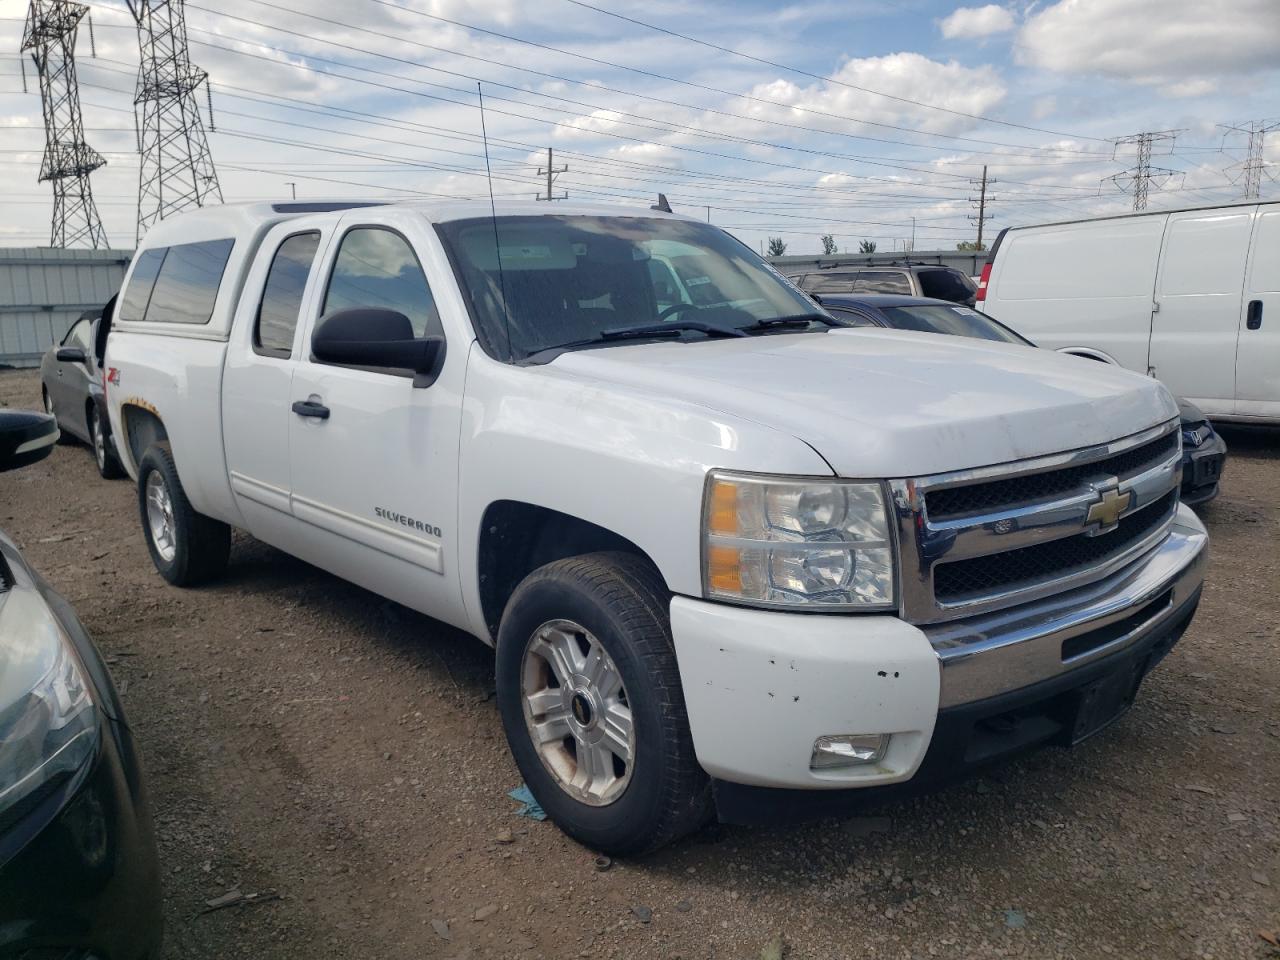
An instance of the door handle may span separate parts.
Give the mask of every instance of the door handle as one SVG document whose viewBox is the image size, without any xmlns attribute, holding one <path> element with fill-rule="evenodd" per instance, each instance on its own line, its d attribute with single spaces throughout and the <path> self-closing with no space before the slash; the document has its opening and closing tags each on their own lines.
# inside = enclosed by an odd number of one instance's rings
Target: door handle
<svg viewBox="0 0 1280 960">
<path fill-rule="evenodd" d="M 320 403 L 313 401 L 300 401 L 293 402 L 291 410 L 296 414 L 303 417 L 314 418 L 322 420 L 327 420 L 330 415 L 330 409 L 326 406 Z"/>
<path fill-rule="evenodd" d="M 1260 328 L 1262 323 L 1263 309 L 1263 301 L 1259 300 L 1254 300 L 1249 302 L 1247 310 L 1246 327 L 1250 330 L 1256 330 Z"/>
</svg>

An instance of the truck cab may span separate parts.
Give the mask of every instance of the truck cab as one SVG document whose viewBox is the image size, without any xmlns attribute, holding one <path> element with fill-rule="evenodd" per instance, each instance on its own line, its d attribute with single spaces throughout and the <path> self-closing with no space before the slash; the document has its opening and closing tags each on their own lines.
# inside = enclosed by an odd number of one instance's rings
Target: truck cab
<svg viewBox="0 0 1280 960">
<path fill-rule="evenodd" d="M 1025 347 L 919 334 L 845 330 L 740 242 L 712 226 L 665 212 L 583 205 L 340 202 L 231 205 L 171 217 L 149 232 L 127 276 L 108 350 L 110 417 L 125 467 L 137 483 L 142 529 L 158 572 L 178 586 L 215 578 L 228 564 L 231 527 L 494 645 L 499 709 L 514 757 L 533 793 L 564 831 L 596 849 L 634 855 L 680 837 L 713 815 L 739 822 L 836 812 L 877 793 L 923 788 L 1033 744 L 1075 742 L 1102 729 L 1130 705 L 1144 676 L 1172 647 L 1194 615 L 1207 556 L 1204 528 L 1178 501 L 1180 442 L 1176 404 L 1150 379 Z"/>
</svg>

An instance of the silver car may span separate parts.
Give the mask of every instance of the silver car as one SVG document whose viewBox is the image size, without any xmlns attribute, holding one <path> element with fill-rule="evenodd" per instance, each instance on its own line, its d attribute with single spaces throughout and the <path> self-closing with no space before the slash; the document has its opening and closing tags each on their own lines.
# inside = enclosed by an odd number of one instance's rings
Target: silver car
<svg viewBox="0 0 1280 960">
<path fill-rule="evenodd" d="M 60 442 L 69 442 L 73 437 L 85 443 L 93 450 L 100 474 L 107 479 L 121 478 L 124 474 L 117 458 L 106 412 L 102 360 L 106 337 L 102 317 L 110 315 L 114 305 L 114 298 L 105 308 L 87 311 L 80 316 L 60 342 L 44 354 L 41 365 L 42 390 L 45 410 L 56 418 L 61 435 Z"/>
</svg>

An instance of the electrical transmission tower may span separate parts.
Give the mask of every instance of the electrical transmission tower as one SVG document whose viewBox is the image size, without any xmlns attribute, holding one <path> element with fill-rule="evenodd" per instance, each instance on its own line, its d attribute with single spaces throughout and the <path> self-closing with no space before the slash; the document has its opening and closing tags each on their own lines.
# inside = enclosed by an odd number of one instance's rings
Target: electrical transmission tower
<svg viewBox="0 0 1280 960">
<path fill-rule="evenodd" d="M 82 242 L 93 248 L 108 247 L 108 242 L 92 196 L 89 174 L 106 163 L 105 159 L 85 143 L 74 56 L 79 23 L 89 10 L 88 6 L 66 0 L 31 0 L 21 48 L 22 52 L 30 51 L 39 75 L 46 140 L 39 181 L 52 181 L 54 200 L 50 245 L 67 248 Z"/>
<path fill-rule="evenodd" d="M 975 205 L 978 211 L 976 215 L 969 215 L 968 219 L 977 223 L 977 250 L 985 250 L 983 241 L 985 224 L 992 217 L 987 211 L 987 205 L 995 200 L 994 196 L 989 195 L 988 190 L 989 186 L 997 182 L 995 178 L 988 178 L 987 167 L 984 164 L 981 179 L 970 179 L 971 186 L 979 190 L 979 195 L 975 197 L 969 197 L 971 204 Z M 913 219 L 913 246 L 914 244 L 914 217 Z"/>
<path fill-rule="evenodd" d="M 137 24 L 141 60 L 135 98 L 135 117 L 141 161 L 140 168 L 137 233 L 138 239 L 153 224 L 189 206 L 222 201 L 222 195 L 195 94 L 203 83 L 210 111 L 210 126 L 213 130 L 211 93 L 206 72 L 190 64 L 183 0 L 125 0 Z"/>
<path fill-rule="evenodd" d="M 1276 175 L 1267 168 L 1263 151 L 1266 133 L 1280 128 L 1280 120 L 1276 121 L 1253 121 L 1246 126 L 1230 125 L 1223 125 L 1227 136 L 1231 133 L 1243 133 L 1248 135 L 1248 142 L 1246 159 L 1227 168 L 1226 172 L 1232 184 L 1243 184 L 1244 200 L 1260 199 L 1262 176 L 1265 172 L 1269 179 L 1276 181 Z"/>
<path fill-rule="evenodd" d="M 1168 150 L 1161 153 L 1172 153 L 1173 143 L 1180 130 L 1167 130 L 1140 133 L 1113 139 L 1113 160 L 1117 157 L 1121 146 L 1136 145 L 1136 164 L 1132 167 L 1103 180 L 1115 183 L 1122 191 L 1133 193 L 1133 210 L 1140 211 L 1146 209 L 1148 196 L 1151 185 L 1154 181 L 1157 190 L 1174 177 L 1179 175 L 1179 171 L 1151 166 L 1151 159 L 1156 145 L 1165 141 L 1169 144 Z"/>
<path fill-rule="evenodd" d="M 537 175 L 546 177 L 545 194 L 539 193 L 534 199 L 544 201 L 567 199 L 568 195 L 567 191 L 562 191 L 558 194 L 552 189 L 556 175 L 569 171 L 567 165 L 556 168 L 553 163 L 553 152 L 550 146 L 547 150 L 547 164 L 546 168 L 539 167 Z"/>
</svg>

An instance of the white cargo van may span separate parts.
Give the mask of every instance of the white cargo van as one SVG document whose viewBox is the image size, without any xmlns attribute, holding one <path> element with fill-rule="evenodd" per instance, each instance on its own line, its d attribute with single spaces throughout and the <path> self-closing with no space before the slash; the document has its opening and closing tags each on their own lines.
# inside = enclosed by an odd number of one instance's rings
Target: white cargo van
<svg viewBox="0 0 1280 960">
<path fill-rule="evenodd" d="M 1218 207 L 1148 213 L 1003 230 L 998 238 L 980 284 L 977 307 L 1045 347 L 1111 362 L 1157 377 L 1177 396 L 1190 399 L 1214 419 L 1280 423 L 1280 203 L 1245 203 Z"/>
</svg>

